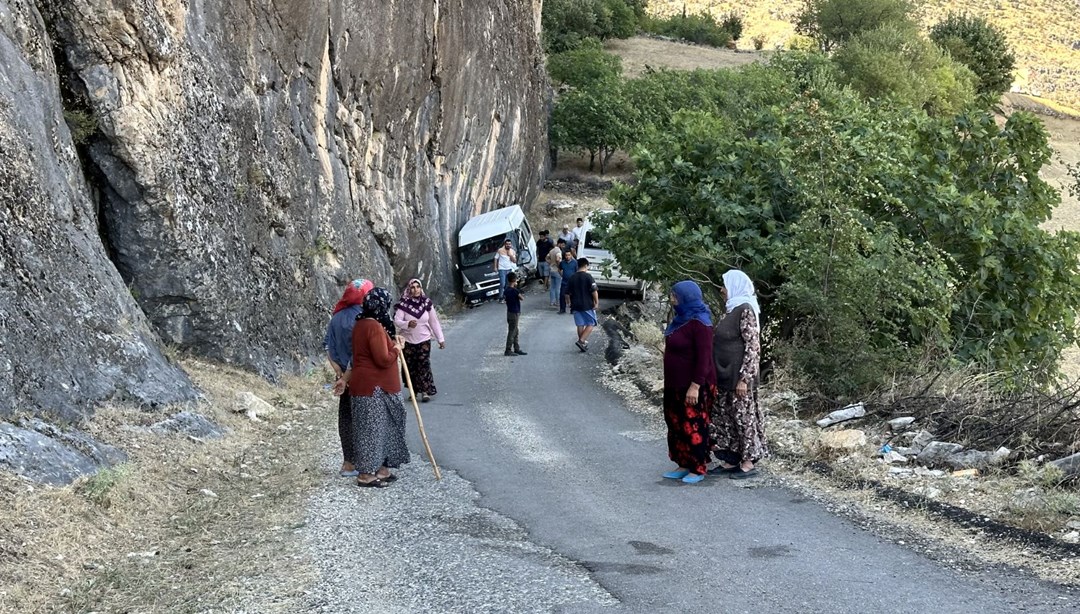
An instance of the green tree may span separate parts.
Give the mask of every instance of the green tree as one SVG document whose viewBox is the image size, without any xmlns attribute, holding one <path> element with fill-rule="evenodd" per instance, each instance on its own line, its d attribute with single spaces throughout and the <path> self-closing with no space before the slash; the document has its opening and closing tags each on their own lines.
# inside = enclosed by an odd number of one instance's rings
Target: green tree
<svg viewBox="0 0 1080 614">
<path fill-rule="evenodd" d="M 689 276 L 717 281 L 728 267 L 744 268 L 759 284 L 770 338 L 829 396 L 863 394 L 893 372 L 913 368 L 915 357 L 927 350 L 991 370 L 1051 374 L 1063 348 L 1076 342 L 1076 315 L 1080 302 L 1080 235 L 1067 232 L 1049 233 L 1041 227 L 1059 200 L 1057 192 L 1038 176 L 1049 155 L 1044 128 L 1033 115 L 1015 114 L 1000 128 L 991 114 L 977 109 L 958 116 L 931 116 L 907 106 L 871 103 L 829 80 L 830 71 L 811 56 L 794 55 L 754 69 L 776 74 L 732 80 L 747 91 L 761 87 L 757 105 L 715 105 L 711 110 L 676 113 L 665 130 L 651 131 L 634 153 L 636 183 L 615 188 L 610 197 L 617 211 L 606 231 L 623 271 L 645 279 L 669 282 Z"/>
<path fill-rule="evenodd" d="M 563 149 L 574 149 L 586 151 L 590 156 L 589 171 L 593 170 L 598 160 L 602 175 L 611 159 L 618 150 L 626 148 L 639 132 L 639 116 L 623 93 L 623 86 L 620 80 L 610 79 L 590 83 L 582 87 L 573 89 L 558 98 L 552 112 L 550 136 L 554 139 L 551 146 Z"/>
<path fill-rule="evenodd" d="M 591 48 L 580 48 L 563 52 L 549 56 L 547 61 L 548 73 L 552 80 L 558 83 L 572 87 L 583 87 L 593 82 L 620 78 L 622 71 L 621 59 L 617 56 L 599 49 Z"/>
<path fill-rule="evenodd" d="M 980 17 L 950 13 L 946 18 L 931 28 L 930 37 L 936 44 L 949 53 L 952 58 L 966 66 L 979 77 L 978 93 L 995 99 L 1008 91 L 1012 84 L 1015 58 L 1003 33 Z"/>
<path fill-rule="evenodd" d="M 860 33 L 852 38 L 833 55 L 833 60 L 840 70 L 843 80 L 868 98 L 885 98 L 890 97 L 933 114 L 955 114 L 974 102 L 977 78 L 969 69 L 953 60 L 938 47 L 907 26 L 890 26 Z"/>
<path fill-rule="evenodd" d="M 590 38 L 603 40 L 614 37 L 625 38 L 633 35 L 636 31 L 637 19 L 633 9 L 626 5 L 625 0 L 544 0 L 542 11 L 542 28 L 545 47 L 550 54 L 577 48 Z"/>
<path fill-rule="evenodd" d="M 890 25 L 916 28 L 912 15 L 915 7 L 910 0 L 805 0 L 803 9 L 796 19 L 796 32 L 814 38 L 822 51 L 829 52 L 861 33 L 866 32 Z"/>
</svg>

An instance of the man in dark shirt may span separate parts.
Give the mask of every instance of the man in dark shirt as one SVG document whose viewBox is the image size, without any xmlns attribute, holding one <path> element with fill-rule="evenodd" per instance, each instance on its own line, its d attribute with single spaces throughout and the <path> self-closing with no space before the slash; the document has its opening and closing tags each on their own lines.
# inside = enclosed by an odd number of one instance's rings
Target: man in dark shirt
<svg viewBox="0 0 1080 614">
<path fill-rule="evenodd" d="M 593 329 L 597 324 L 596 310 L 598 306 L 598 297 L 597 286 L 593 277 L 588 273 L 589 261 L 585 258 L 579 258 L 577 262 L 578 266 L 577 272 L 572 276 L 567 284 L 567 295 L 578 332 L 578 339 L 575 344 L 581 352 L 586 352 L 588 347 L 588 339 Z"/>
<path fill-rule="evenodd" d="M 555 246 L 554 242 L 550 239 L 548 230 L 542 230 L 540 233 L 540 238 L 536 243 L 536 257 L 538 261 L 538 272 L 542 283 L 546 289 L 550 281 L 550 265 L 547 261 L 546 256 Z"/>
<path fill-rule="evenodd" d="M 520 347 L 518 337 L 518 324 L 521 308 L 521 300 L 522 296 L 517 287 L 517 273 L 509 273 L 507 277 L 507 286 L 504 293 L 507 312 L 508 331 L 504 354 L 505 356 L 528 355 Z"/>
</svg>

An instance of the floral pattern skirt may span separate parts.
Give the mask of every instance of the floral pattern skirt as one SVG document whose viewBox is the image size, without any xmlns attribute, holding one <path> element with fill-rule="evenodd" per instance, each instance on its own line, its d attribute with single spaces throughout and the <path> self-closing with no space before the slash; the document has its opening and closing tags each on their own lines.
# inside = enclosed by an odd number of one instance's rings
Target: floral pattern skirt
<svg viewBox="0 0 1080 614">
<path fill-rule="evenodd" d="M 665 387 L 663 391 L 663 405 L 665 422 L 667 426 L 667 437 L 669 458 L 678 465 L 697 474 L 705 474 L 710 455 L 709 438 L 710 413 L 717 393 L 715 386 L 700 389 L 697 403 L 693 405 L 686 403 L 686 390 L 677 390 Z"/>
<path fill-rule="evenodd" d="M 353 429 L 354 461 L 355 468 L 361 473 L 374 475 L 381 466 L 393 468 L 409 462 L 410 456 L 406 441 L 406 411 L 399 394 L 392 394 L 376 387 L 371 396 L 351 396 Z"/>
<path fill-rule="evenodd" d="M 713 415 L 710 431 L 714 453 L 717 459 L 729 464 L 737 464 L 743 461 L 757 462 L 769 456 L 769 451 L 764 429 L 764 419 L 758 401 L 758 389 L 755 381 L 746 395 L 740 398 L 732 391 L 721 391 Z"/>
<path fill-rule="evenodd" d="M 424 394 L 433 395 L 437 394 L 430 363 L 431 347 L 431 340 L 416 344 L 405 343 L 403 351 L 404 358 L 408 368 L 414 390 L 418 394 Z M 406 381 L 402 372 L 402 381 Z"/>
</svg>

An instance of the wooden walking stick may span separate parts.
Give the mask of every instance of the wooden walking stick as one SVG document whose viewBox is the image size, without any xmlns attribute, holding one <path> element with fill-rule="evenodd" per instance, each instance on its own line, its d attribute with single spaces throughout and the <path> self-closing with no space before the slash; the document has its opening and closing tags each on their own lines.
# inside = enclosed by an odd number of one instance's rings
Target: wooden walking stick
<svg viewBox="0 0 1080 614">
<path fill-rule="evenodd" d="M 399 355 L 406 381 L 407 387 L 410 393 L 411 401 L 414 408 L 420 434 L 425 448 L 432 465 L 436 479 L 441 481 L 441 472 L 435 460 L 428 440 L 421 416 L 407 363 L 404 358 L 403 351 L 399 348 Z"/>
</svg>

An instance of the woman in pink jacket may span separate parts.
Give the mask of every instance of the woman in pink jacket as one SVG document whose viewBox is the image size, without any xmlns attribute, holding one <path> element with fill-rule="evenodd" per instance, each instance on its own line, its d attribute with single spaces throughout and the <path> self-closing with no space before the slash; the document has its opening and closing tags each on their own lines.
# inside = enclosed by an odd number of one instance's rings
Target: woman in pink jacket
<svg viewBox="0 0 1080 614">
<path fill-rule="evenodd" d="M 399 302 L 395 308 L 394 321 L 398 334 L 405 342 L 403 353 L 412 381 L 415 394 L 420 395 L 422 402 L 427 402 L 437 391 L 433 378 L 430 362 L 431 340 L 436 339 L 440 349 L 445 348 L 445 341 L 439 320 L 432 301 L 424 292 L 419 279 L 411 279 L 407 285 Z"/>
</svg>

